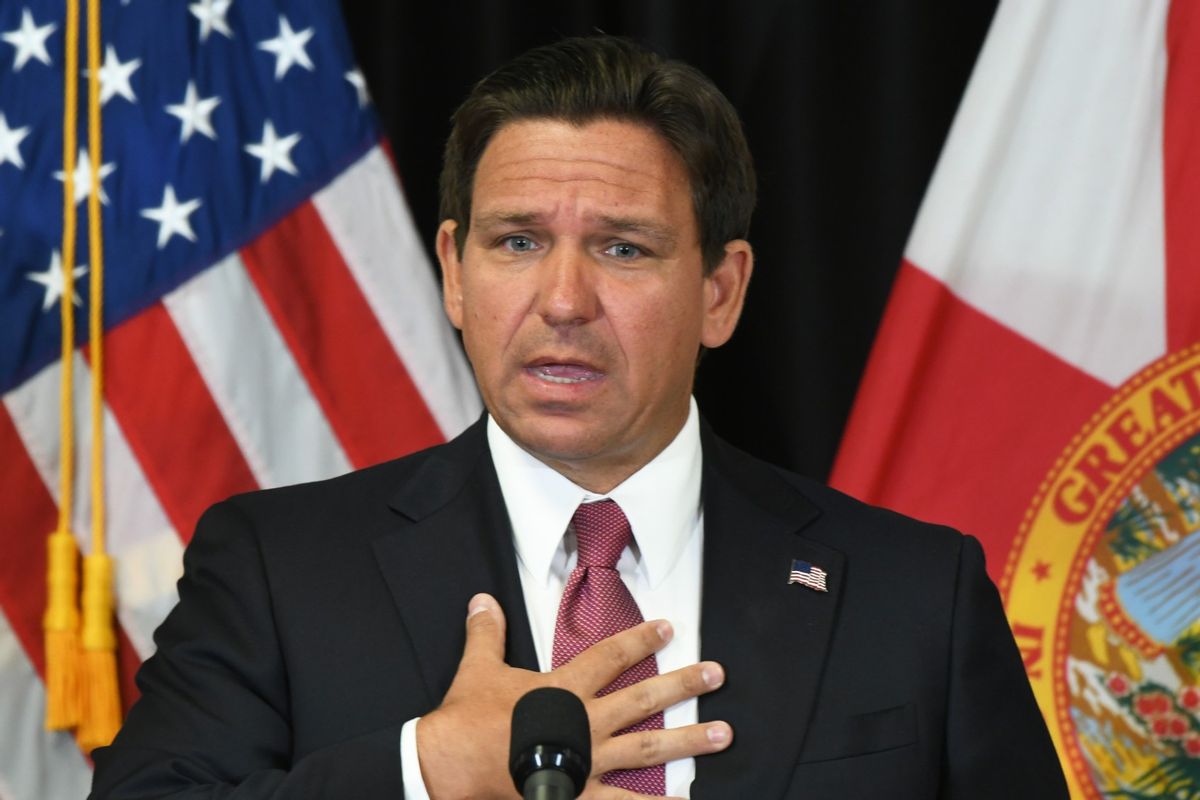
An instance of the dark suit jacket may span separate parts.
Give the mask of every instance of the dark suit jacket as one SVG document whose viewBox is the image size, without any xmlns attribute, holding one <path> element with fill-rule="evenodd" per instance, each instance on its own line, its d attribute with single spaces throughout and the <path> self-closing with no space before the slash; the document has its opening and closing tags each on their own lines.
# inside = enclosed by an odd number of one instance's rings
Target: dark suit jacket
<svg viewBox="0 0 1200 800">
<path fill-rule="evenodd" d="M 235 497 L 207 511 L 186 554 L 179 604 L 156 633 L 158 650 L 138 674 L 142 695 L 113 746 L 97 752 L 93 798 L 401 798 L 399 742 L 401 724 L 438 706 L 462 655 L 466 601 L 481 590 L 497 596 L 508 618 L 508 663 L 537 669 L 506 512 L 480 423 L 449 444 L 333 480 Z M 976 540 L 863 504 L 745 455 L 704 429 L 702 435 L 705 526 L 701 654 L 726 666 L 727 685 L 699 701 L 699 718 L 729 720 L 736 736 L 728 752 L 697 758 L 693 799 L 953 798 L 965 800 L 1067 798 L 1065 785 Z M 786 582 L 793 558 L 804 559 L 828 571 L 827 594 Z"/>
</svg>

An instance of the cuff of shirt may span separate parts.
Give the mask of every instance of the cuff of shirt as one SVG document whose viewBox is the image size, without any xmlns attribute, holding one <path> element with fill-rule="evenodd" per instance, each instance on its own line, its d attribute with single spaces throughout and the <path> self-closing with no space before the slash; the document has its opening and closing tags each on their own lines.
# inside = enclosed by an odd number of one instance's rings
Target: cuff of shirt
<svg viewBox="0 0 1200 800">
<path fill-rule="evenodd" d="M 417 723 L 421 717 L 417 717 L 406 722 L 402 727 L 400 741 L 400 753 L 404 795 L 404 800 L 430 800 L 430 796 L 423 780 L 419 760 L 416 737 L 417 733 Z"/>
</svg>

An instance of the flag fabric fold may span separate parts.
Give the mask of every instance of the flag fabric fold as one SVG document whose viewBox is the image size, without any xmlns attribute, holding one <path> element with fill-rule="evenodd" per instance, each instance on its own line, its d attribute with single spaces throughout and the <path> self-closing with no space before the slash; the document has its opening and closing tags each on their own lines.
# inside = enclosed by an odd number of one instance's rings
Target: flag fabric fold
<svg viewBox="0 0 1200 800">
<path fill-rule="evenodd" d="M 1071 783 L 1073 798 L 1192 797 L 1200 788 L 1200 557 L 1200 281 L 1195 219 L 1200 211 L 1200 131 L 1195 123 L 1200 102 L 1200 18 L 1191 3 L 1075 0 L 1047 3 L 1001 2 L 911 234 L 831 478 L 833 485 L 869 501 L 960 528 L 983 540 L 1030 677 Z"/>
</svg>

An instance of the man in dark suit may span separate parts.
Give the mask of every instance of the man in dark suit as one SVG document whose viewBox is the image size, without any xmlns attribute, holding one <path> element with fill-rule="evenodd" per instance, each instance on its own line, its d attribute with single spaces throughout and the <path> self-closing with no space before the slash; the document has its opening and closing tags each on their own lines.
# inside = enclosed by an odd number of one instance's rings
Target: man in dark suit
<svg viewBox="0 0 1200 800">
<path fill-rule="evenodd" d="M 976 541 L 869 507 L 736 451 L 707 430 L 689 396 L 700 349 L 722 345 L 736 328 L 753 262 L 746 236 L 755 180 L 736 114 L 700 73 L 615 39 L 568 40 L 528 53 L 482 81 L 459 110 L 447 150 L 438 241 L 447 313 L 462 333 L 489 415 L 449 444 L 334 480 L 232 498 L 207 512 L 187 553 L 178 606 L 157 633 L 158 651 L 138 675 L 143 694 L 113 746 L 97 752 L 94 798 L 515 797 L 505 769 L 508 721 L 515 699 L 538 685 L 566 686 L 585 699 L 592 727 L 594 771 L 584 796 L 596 800 L 663 794 L 708 798 L 1065 798 L 1066 788 Z M 602 565 L 584 553 L 613 531 L 611 559 Z M 602 534 L 591 531 L 588 513 L 604 508 Z M 587 604 L 611 595 L 623 611 Z M 620 614 L 630 619 L 625 631 L 606 628 Z"/>
</svg>

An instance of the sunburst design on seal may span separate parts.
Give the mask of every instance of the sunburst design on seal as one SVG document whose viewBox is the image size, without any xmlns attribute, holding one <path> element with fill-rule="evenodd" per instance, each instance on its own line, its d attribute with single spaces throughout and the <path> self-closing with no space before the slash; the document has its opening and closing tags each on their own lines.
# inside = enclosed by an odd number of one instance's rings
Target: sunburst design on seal
<svg viewBox="0 0 1200 800">
<path fill-rule="evenodd" d="M 1068 446 L 1040 488 L 1014 546 L 1002 585 L 1008 612 L 1035 691 L 1067 770 L 1072 797 L 1104 800 L 1200 800 L 1200 344 L 1159 360 L 1117 390 Z"/>
</svg>

